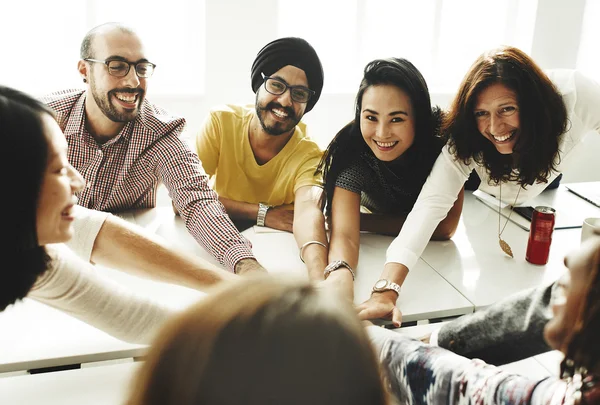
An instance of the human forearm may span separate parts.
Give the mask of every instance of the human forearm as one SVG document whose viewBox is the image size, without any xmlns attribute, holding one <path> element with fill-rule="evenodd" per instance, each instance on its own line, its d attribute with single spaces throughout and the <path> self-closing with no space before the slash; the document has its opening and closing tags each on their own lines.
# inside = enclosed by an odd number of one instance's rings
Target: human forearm
<svg viewBox="0 0 600 405">
<path fill-rule="evenodd" d="M 402 230 L 388 248 L 386 256 L 387 262 L 403 263 L 409 270 L 414 266 L 440 223 L 446 217 L 453 206 L 471 170 L 469 166 L 464 165 L 460 160 L 456 161 L 446 146 L 436 161 L 432 170 L 403 226 Z"/>
<path fill-rule="evenodd" d="M 499 365 L 523 359 L 550 350 L 542 335 L 544 327 L 551 317 L 550 304 L 553 284 L 532 289 L 526 290 L 510 296 L 496 303 L 485 309 L 464 316 L 443 325 L 439 331 L 437 344 L 458 354 L 471 358 L 479 358 L 491 364 Z"/>
<path fill-rule="evenodd" d="M 471 403 L 483 398 L 494 403 L 530 403 L 532 394 L 542 384 L 548 384 L 543 390 L 548 390 L 550 385 L 555 384 L 556 380 L 549 379 L 542 381 L 508 373 L 478 360 L 470 360 L 438 347 L 433 347 L 398 333 L 372 326 L 367 328 L 369 337 L 376 349 L 386 371 L 388 387 L 400 403 L 452 404 Z"/>
<path fill-rule="evenodd" d="M 328 243 L 325 231 L 325 223 L 323 215 L 317 207 L 300 207 L 296 206 L 293 225 L 293 232 L 297 243 L 302 252 L 302 257 L 307 267 L 309 278 L 316 281 L 323 280 L 323 271 L 327 265 L 328 255 Z M 323 244 L 312 243 L 305 245 L 309 241 L 317 241 Z"/>
<path fill-rule="evenodd" d="M 432 236 L 430 240 L 447 240 L 451 238 L 454 234 L 458 226 L 462 210 L 464 199 L 464 186 L 459 193 L 457 198 L 452 207 L 445 218 L 439 223 Z"/>
<path fill-rule="evenodd" d="M 92 252 L 91 261 L 98 264 L 143 276 L 196 289 L 203 290 L 217 282 L 231 280 L 237 278 L 233 274 L 217 267 L 198 257 L 176 250 L 163 239 L 155 235 L 147 233 L 140 228 L 117 217 L 110 216 L 104 223 L 96 239 Z"/>
<path fill-rule="evenodd" d="M 233 219 L 237 219 L 250 220 L 256 221 L 259 207 L 259 205 L 245 202 L 232 200 L 221 196 L 219 196 L 219 200 L 224 206 L 228 215 Z"/>
</svg>

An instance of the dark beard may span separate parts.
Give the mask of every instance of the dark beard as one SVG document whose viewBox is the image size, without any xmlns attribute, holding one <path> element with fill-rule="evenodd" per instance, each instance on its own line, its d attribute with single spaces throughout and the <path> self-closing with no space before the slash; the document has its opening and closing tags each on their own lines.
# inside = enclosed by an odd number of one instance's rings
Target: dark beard
<svg viewBox="0 0 600 405">
<path fill-rule="evenodd" d="M 126 123 L 135 120 L 139 114 L 140 106 L 143 101 L 144 95 L 144 91 L 140 89 L 130 89 L 126 88 L 122 89 L 113 89 L 108 92 L 105 97 L 102 97 L 97 90 L 93 81 L 91 84 L 92 95 L 96 103 L 107 118 L 114 122 Z M 131 112 L 119 112 L 111 102 L 111 96 L 116 92 L 138 94 L 138 100 L 136 109 Z"/>
<path fill-rule="evenodd" d="M 295 126 L 299 123 L 300 119 L 297 119 L 294 110 L 290 107 L 284 107 L 275 102 L 270 102 L 264 108 L 260 105 L 257 97 L 255 104 L 256 112 L 260 122 L 261 126 L 266 133 L 270 135 L 277 136 L 287 133 L 295 128 Z M 289 125 L 283 123 L 277 122 L 273 126 L 268 126 L 265 121 L 265 115 L 274 108 L 280 108 L 288 114 Z"/>
</svg>

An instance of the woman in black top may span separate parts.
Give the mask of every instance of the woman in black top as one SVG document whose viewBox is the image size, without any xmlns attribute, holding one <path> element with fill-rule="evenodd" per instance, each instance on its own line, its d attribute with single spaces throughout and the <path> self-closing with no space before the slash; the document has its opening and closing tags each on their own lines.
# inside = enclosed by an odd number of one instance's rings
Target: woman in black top
<svg viewBox="0 0 600 405">
<path fill-rule="evenodd" d="M 412 208 L 431 169 L 446 140 L 439 133 L 442 111 L 437 107 L 432 108 L 427 85 L 419 70 L 409 61 L 399 58 L 375 60 L 366 65 L 355 103 L 355 119 L 340 130 L 328 147 L 318 169 L 323 173 L 325 188 L 322 204 L 329 218 L 331 232 L 329 262 L 344 260 L 344 267 L 353 268 L 357 266 L 360 230 L 397 236 L 406 217 Z M 456 229 L 462 208 L 462 192 L 454 207 L 433 235 L 433 239 L 449 239 Z M 328 282 L 338 283 L 349 296 L 353 296 L 352 271 L 335 271 L 328 274 Z"/>
</svg>

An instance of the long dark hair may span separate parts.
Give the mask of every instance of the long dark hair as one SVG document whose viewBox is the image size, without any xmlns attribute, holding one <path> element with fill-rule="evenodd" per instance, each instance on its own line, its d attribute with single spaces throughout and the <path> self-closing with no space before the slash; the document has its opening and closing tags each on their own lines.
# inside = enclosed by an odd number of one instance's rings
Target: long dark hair
<svg viewBox="0 0 600 405">
<path fill-rule="evenodd" d="M 44 104 L 21 92 L 4 86 L 0 86 L 0 143 L 4 151 L 0 164 L 0 172 L 4 173 L 2 186 L 7 192 L 2 201 L 3 222 L 2 227 L 4 241 L 0 248 L 2 259 L 6 264 L 0 267 L 0 310 L 4 310 L 9 305 L 26 296 L 40 274 L 46 270 L 50 259 L 44 247 L 38 245 L 37 230 L 37 210 L 40 192 L 48 161 L 48 143 L 41 114 L 54 115 Z"/>
<path fill-rule="evenodd" d="M 392 85 L 406 92 L 410 98 L 415 116 L 415 135 L 413 144 L 400 158 L 410 162 L 414 175 L 425 179 L 431 169 L 433 162 L 439 153 L 444 142 L 439 135 L 439 129 L 442 113 L 438 106 L 432 109 L 430 97 L 426 82 L 418 69 L 408 60 L 402 58 L 376 59 L 367 64 L 364 70 L 364 74 L 355 101 L 355 119 L 338 132 L 327 148 L 317 170 L 323 177 L 325 191 L 321 198 L 321 207 L 330 213 L 336 179 L 342 171 L 358 160 L 364 153 L 374 155 L 363 139 L 360 129 L 360 118 L 363 95 L 369 87 L 377 85 Z"/>
<path fill-rule="evenodd" d="M 424 182 L 445 141 L 439 134 L 442 112 L 437 106 L 432 109 L 427 84 L 418 69 L 408 60 L 401 58 L 390 58 L 388 59 L 377 59 L 368 63 L 365 67 L 363 78 L 358 89 L 354 106 L 354 120 L 342 128 L 332 140 L 318 166 L 317 172 L 322 174 L 325 187 L 325 191 L 321 198 L 321 208 L 331 212 L 331 203 L 336 180 L 341 172 L 359 159 L 361 155 L 365 153 L 375 156 L 364 140 L 360 131 L 360 114 L 363 95 L 369 87 L 379 85 L 394 85 L 409 95 L 415 115 L 415 136 L 413 145 L 400 156 L 403 160 L 411 162 L 412 174 Z"/>
<path fill-rule="evenodd" d="M 545 183 L 559 162 L 559 137 L 567 130 L 568 122 L 567 112 L 561 94 L 543 71 L 528 55 L 515 47 L 504 47 L 482 54 L 474 63 L 464 78 L 447 114 L 442 129 L 449 137 L 450 149 L 454 155 L 468 165 L 472 160 L 485 167 L 490 177 L 490 182 L 496 184 L 504 180 L 515 181 L 522 185 L 530 185 L 537 181 Z M 477 127 L 474 115 L 474 108 L 478 96 L 486 87 L 498 83 L 502 84 L 516 93 L 519 108 L 520 126 L 520 135 L 515 145 L 513 155 L 505 155 L 499 153 L 491 142 L 482 136 Z M 514 155 L 518 158 L 514 165 Z M 513 168 L 518 169 L 517 173 L 513 172 Z"/>
</svg>

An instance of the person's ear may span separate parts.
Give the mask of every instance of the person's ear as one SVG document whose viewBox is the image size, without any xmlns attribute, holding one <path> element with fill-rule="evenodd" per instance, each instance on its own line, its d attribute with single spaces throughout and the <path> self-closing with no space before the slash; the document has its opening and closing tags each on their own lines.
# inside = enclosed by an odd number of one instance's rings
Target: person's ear
<svg viewBox="0 0 600 405">
<path fill-rule="evenodd" d="M 81 77 L 82 77 L 84 83 L 86 83 L 88 82 L 87 78 L 88 74 L 88 67 L 87 63 L 83 60 L 79 60 L 78 63 L 77 67 Z"/>
</svg>

